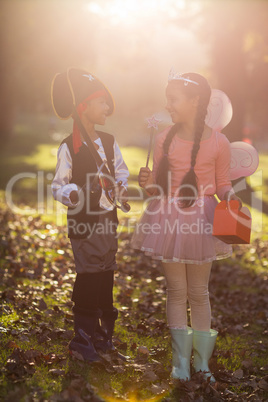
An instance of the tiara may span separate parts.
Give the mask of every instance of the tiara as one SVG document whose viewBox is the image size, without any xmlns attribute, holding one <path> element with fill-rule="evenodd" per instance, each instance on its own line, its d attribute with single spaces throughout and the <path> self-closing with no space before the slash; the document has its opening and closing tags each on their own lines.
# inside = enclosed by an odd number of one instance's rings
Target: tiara
<svg viewBox="0 0 268 402">
<path fill-rule="evenodd" d="M 199 85 L 200 84 L 190 79 L 188 78 L 190 77 L 183 77 L 181 73 L 176 73 L 173 68 L 172 68 L 169 73 L 168 79 L 168 83 L 169 82 L 173 80 L 180 80 L 184 81 L 184 85 L 186 86 L 190 83 L 197 85 Z"/>
<path fill-rule="evenodd" d="M 88 74 L 84 74 L 83 77 L 85 77 L 89 79 L 89 81 L 93 81 L 94 79 L 94 77 L 90 74 L 86 75 Z"/>
</svg>

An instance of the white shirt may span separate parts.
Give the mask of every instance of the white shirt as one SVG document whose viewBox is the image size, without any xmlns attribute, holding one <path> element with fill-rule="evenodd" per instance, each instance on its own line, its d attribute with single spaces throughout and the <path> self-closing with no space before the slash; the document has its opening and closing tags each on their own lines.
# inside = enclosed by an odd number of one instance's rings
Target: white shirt
<svg viewBox="0 0 268 402">
<path fill-rule="evenodd" d="M 58 148 L 57 159 L 56 172 L 51 186 L 54 199 L 62 203 L 68 207 L 74 207 L 79 204 L 72 203 L 70 199 L 70 193 L 73 191 L 81 191 L 77 184 L 70 182 L 72 178 L 72 158 L 68 147 L 66 143 L 64 143 Z M 124 161 L 119 147 L 116 141 L 114 141 L 114 156 L 115 178 L 116 183 L 122 180 L 122 186 L 127 187 L 127 180 L 129 176 L 129 171 Z M 113 206 L 107 199 L 107 198 L 103 189 L 100 200 L 100 207 L 107 210 L 113 210 Z M 106 157 L 101 139 L 99 138 L 94 141 L 99 147 L 97 151 L 103 161 L 107 162 Z"/>
</svg>

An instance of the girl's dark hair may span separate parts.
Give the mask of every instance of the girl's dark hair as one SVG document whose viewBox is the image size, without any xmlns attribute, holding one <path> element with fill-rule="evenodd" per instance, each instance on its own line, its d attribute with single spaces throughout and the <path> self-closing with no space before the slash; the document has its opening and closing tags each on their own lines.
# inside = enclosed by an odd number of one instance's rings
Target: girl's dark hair
<svg viewBox="0 0 268 402">
<path fill-rule="evenodd" d="M 194 142 L 191 154 L 191 167 L 182 180 L 179 191 L 179 196 L 181 199 L 181 204 L 182 208 L 190 207 L 194 203 L 198 189 L 197 182 L 197 178 L 194 170 L 197 154 L 200 147 L 200 143 L 204 128 L 208 105 L 211 93 L 211 89 L 206 79 L 202 76 L 196 73 L 187 73 L 182 75 L 182 76 L 198 83 L 199 85 L 189 82 L 186 86 L 184 80 L 176 80 L 177 85 L 184 93 L 190 99 L 196 96 L 199 96 L 198 107 L 197 105 L 195 120 L 195 131 Z M 170 145 L 175 135 L 180 130 L 180 124 L 174 124 L 169 131 L 163 144 L 163 157 L 160 161 L 156 176 L 156 183 L 162 187 L 165 195 L 168 195 L 168 174 L 170 170 L 168 155 Z"/>
</svg>

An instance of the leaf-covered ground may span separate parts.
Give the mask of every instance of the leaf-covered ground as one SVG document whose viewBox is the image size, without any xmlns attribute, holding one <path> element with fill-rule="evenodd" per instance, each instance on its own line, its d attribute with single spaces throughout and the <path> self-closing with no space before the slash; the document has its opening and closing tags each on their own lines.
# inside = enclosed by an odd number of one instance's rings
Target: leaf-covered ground
<svg viewBox="0 0 268 402">
<path fill-rule="evenodd" d="M 75 274 L 71 250 L 64 228 L 45 223 L 38 217 L 15 215 L 9 210 L 1 208 L 0 306 L 0 401 L 92 401 L 135 400 L 190 401 L 268 401 L 267 322 L 267 309 L 268 295 L 267 288 L 268 242 L 255 239 L 251 245 L 235 247 L 232 259 L 215 263 L 212 272 L 210 290 L 213 318 L 212 327 L 219 331 L 215 352 L 211 362 L 211 367 L 218 382 L 212 386 L 202 380 L 198 374 L 194 374 L 189 382 L 175 383 L 170 380 L 171 360 L 171 346 L 165 318 L 165 282 L 160 265 L 129 248 L 129 234 L 123 233 L 120 238 L 114 296 L 120 315 L 116 325 L 114 343 L 122 354 L 129 356 L 129 361 L 125 363 L 113 356 L 104 356 L 104 365 L 93 367 L 79 360 L 71 360 L 68 354 L 68 343 L 73 336 L 71 292 Z"/>
</svg>

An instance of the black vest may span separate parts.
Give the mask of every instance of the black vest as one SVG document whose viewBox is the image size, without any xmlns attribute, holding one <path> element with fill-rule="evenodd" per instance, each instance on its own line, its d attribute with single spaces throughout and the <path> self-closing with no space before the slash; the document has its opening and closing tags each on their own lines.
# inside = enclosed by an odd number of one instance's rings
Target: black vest
<svg viewBox="0 0 268 402">
<path fill-rule="evenodd" d="M 101 195 L 101 187 L 98 192 L 94 196 L 94 203 L 91 198 L 90 191 L 84 191 L 84 202 L 81 202 L 78 207 L 74 208 L 69 207 L 67 212 L 68 234 L 69 238 L 86 238 L 90 235 L 92 235 L 92 228 L 94 228 L 99 221 L 100 212 L 106 218 L 114 223 L 118 224 L 116 207 L 111 211 L 104 212 L 99 206 L 99 202 Z M 81 189 L 85 183 L 92 183 L 93 180 L 97 171 L 96 163 L 87 146 L 83 143 L 76 155 L 74 152 L 72 134 L 62 141 L 62 144 L 66 143 L 70 152 L 72 160 L 72 178 L 70 183 L 76 183 Z M 107 163 L 113 179 L 115 178 L 114 159 L 114 137 L 108 133 L 96 131 L 101 139 L 107 159 Z"/>
</svg>

